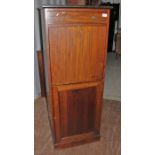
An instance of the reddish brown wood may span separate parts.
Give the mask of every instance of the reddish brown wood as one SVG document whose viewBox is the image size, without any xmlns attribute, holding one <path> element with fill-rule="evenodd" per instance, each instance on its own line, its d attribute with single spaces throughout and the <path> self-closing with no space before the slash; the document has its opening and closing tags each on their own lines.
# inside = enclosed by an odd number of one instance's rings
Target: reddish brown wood
<svg viewBox="0 0 155 155">
<path fill-rule="evenodd" d="M 45 12 L 46 19 L 47 24 L 64 24 L 62 25 L 69 23 L 76 24 L 87 23 L 85 24 L 92 23 L 90 24 L 94 23 L 96 24 L 103 23 L 107 23 L 109 19 L 109 16 L 106 17 L 108 18 L 102 17 L 102 13 L 106 13 L 109 14 L 109 10 L 107 9 L 86 9 L 76 8 L 76 10 L 72 8 L 66 9 L 60 8 L 58 9 L 46 9 Z"/>
<path fill-rule="evenodd" d="M 68 84 L 73 83 L 86 82 L 91 81 L 102 80 L 103 78 L 103 72 L 105 57 L 105 51 L 104 53 L 105 45 L 105 41 L 103 41 L 104 36 L 105 38 L 106 33 L 106 29 L 107 28 L 102 25 L 92 25 L 89 24 L 85 25 L 73 25 L 49 27 L 49 35 L 50 51 L 51 67 L 52 81 L 52 85 Z"/>
<path fill-rule="evenodd" d="M 55 107 L 55 119 L 54 119 L 57 130 L 57 135 L 56 140 L 57 138 L 60 142 L 60 138 L 69 137 L 76 135 L 78 135 L 84 133 L 94 132 L 94 134 L 99 134 L 99 128 L 98 123 L 99 122 L 95 121 L 100 119 L 100 115 L 97 114 L 102 112 L 98 109 L 101 109 L 102 103 L 102 91 L 100 88 L 104 84 L 101 82 L 95 82 L 91 83 L 77 84 L 62 86 L 57 86 L 53 87 L 53 92 L 54 92 L 53 96 L 54 100 L 53 100 Z"/>
<path fill-rule="evenodd" d="M 109 9 L 101 9 L 79 8 L 75 9 L 71 8 L 44 8 L 42 14 L 43 18 L 42 19 L 44 30 L 44 47 L 45 49 L 44 54 L 46 62 L 45 68 L 46 68 L 48 78 L 45 79 L 48 87 L 48 94 L 47 96 L 48 100 L 50 120 L 53 128 L 54 137 L 54 143 L 55 147 L 66 147 L 93 141 L 99 139 L 100 131 L 100 124 L 103 89 L 106 59 L 107 42 L 109 22 Z M 107 14 L 107 18 L 102 16 L 103 13 Z"/>
<path fill-rule="evenodd" d="M 66 139 L 63 141 L 62 141 L 59 143 L 54 144 L 54 147 L 57 148 L 64 148 L 68 147 L 75 146 L 83 144 L 92 142 L 100 140 L 100 136 L 99 135 L 91 134 L 87 133 L 89 134 L 85 133 L 87 134 L 82 134 L 78 136 L 79 135 L 75 136 L 71 137 L 71 138 L 70 140 Z"/>
<path fill-rule="evenodd" d="M 46 95 L 45 80 L 45 74 L 44 67 L 43 52 L 41 51 L 37 51 L 38 60 L 39 74 L 40 80 L 41 94 L 42 97 L 45 97 Z"/>
</svg>

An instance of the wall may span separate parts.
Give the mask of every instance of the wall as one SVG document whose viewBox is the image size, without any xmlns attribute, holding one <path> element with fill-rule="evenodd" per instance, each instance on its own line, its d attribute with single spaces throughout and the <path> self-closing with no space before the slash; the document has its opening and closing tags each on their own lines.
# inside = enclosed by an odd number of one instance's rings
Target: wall
<svg viewBox="0 0 155 155">
<path fill-rule="evenodd" d="M 40 40 L 38 30 L 39 32 L 38 21 L 38 16 L 37 12 L 38 2 L 37 0 L 34 0 L 34 99 L 38 98 L 40 95 L 40 88 L 39 77 L 38 66 L 37 55 L 36 51 L 40 49 L 40 45 L 39 40 Z"/>
</svg>

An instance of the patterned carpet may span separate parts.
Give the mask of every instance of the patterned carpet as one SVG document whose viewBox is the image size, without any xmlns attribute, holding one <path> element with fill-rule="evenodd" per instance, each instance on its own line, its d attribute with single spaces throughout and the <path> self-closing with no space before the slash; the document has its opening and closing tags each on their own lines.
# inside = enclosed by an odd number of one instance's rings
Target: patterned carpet
<svg viewBox="0 0 155 155">
<path fill-rule="evenodd" d="M 35 109 L 34 114 L 35 122 L 34 126 L 35 130 L 34 141 L 35 139 L 35 144 L 34 149 L 35 155 L 120 155 L 121 145 L 120 146 L 121 138 L 121 129 L 120 131 L 121 125 L 121 104 L 119 101 L 105 100 L 104 101 L 104 105 L 102 113 L 101 128 L 101 137 L 100 141 L 95 142 L 78 146 L 72 147 L 71 148 L 55 150 L 53 146 L 50 128 L 49 126 L 48 117 L 45 99 L 41 98 L 35 101 Z"/>
</svg>

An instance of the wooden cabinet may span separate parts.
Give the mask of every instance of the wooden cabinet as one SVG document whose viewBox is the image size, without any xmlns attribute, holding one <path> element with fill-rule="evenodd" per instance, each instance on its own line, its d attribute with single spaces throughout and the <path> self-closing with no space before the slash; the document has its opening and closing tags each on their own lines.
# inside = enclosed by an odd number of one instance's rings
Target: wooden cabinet
<svg viewBox="0 0 155 155">
<path fill-rule="evenodd" d="M 54 147 L 65 147 L 84 143 L 96 140 L 98 140 L 100 136 L 100 124 L 102 104 L 103 96 L 104 76 L 106 59 L 109 18 L 109 9 L 101 8 L 60 8 L 45 7 L 41 9 L 43 33 L 44 39 L 44 57 L 46 76 L 46 80 L 48 107 L 51 127 L 53 135 Z"/>
</svg>

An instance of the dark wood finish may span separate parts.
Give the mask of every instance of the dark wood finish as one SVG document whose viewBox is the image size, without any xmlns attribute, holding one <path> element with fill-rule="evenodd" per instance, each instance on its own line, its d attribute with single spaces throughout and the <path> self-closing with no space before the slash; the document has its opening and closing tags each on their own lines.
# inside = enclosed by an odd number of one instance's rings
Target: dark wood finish
<svg viewBox="0 0 155 155">
<path fill-rule="evenodd" d="M 41 51 L 37 51 L 38 63 L 39 71 L 40 83 L 41 91 L 41 95 L 42 97 L 46 97 L 46 93 L 45 82 L 45 76 L 44 65 L 43 52 Z"/>
<path fill-rule="evenodd" d="M 46 79 L 49 89 L 47 97 L 48 99 L 48 106 L 51 125 L 54 135 L 54 147 L 66 147 L 84 143 L 99 140 L 100 136 L 100 127 L 101 111 L 104 79 L 106 58 L 107 40 L 108 36 L 109 16 L 110 10 L 106 9 L 74 8 L 44 8 L 42 11 L 42 20 L 44 32 L 44 54 L 47 60 L 45 67 L 48 72 L 48 79 Z"/>
<path fill-rule="evenodd" d="M 84 138 L 86 134 L 88 138 L 88 136 L 96 135 L 94 134 L 99 135 L 100 125 L 100 115 L 101 111 L 100 110 L 102 106 L 102 94 L 103 82 L 95 82 L 91 83 L 77 84 L 70 85 L 58 86 L 52 87 L 53 91 L 53 100 L 55 111 L 54 122 L 56 129 L 56 142 L 63 143 L 63 141 L 65 141 L 69 139 L 70 141 L 79 137 L 80 134 L 83 134 L 83 138 Z"/>
<path fill-rule="evenodd" d="M 93 81 L 97 80 L 101 80 L 105 77 L 103 77 L 104 68 L 105 68 L 104 64 L 106 56 L 105 50 L 106 46 L 106 39 L 102 39 L 107 37 L 107 33 L 108 17 L 103 19 L 102 12 L 108 15 L 109 11 L 108 9 L 103 10 L 93 9 L 76 9 L 76 11 L 73 9 L 47 9 L 45 12 L 46 17 L 48 26 L 47 29 L 49 45 L 49 55 L 51 62 L 50 66 L 51 72 L 51 77 L 52 85 L 68 84 L 73 83 Z M 62 17 L 56 17 L 58 12 Z"/>
<path fill-rule="evenodd" d="M 104 36 L 105 38 L 106 32 L 106 28 L 101 25 L 70 25 L 64 26 L 54 26 L 49 28 L 49 41 L 51 46 L 50 49 L 51 69 L 52 77 L 52 85 L 68 84 L 73 83 L 86 82 L 91 81 L 102 80 L 103 78 L 103 71 L 105 58 L 105 54 L 104 50 L 105 46 L 105 41 L 103 41 Z"/>
<path fill-rule="evenodd" d="M 79 145 L 88 143 L 93 142 L 100 140 L 100 136 L 99 135 L 91 134 L 82 134 L 79 136 L 73 136 L 69 141 L 66 139 L 60 143 L 58 143 L 54 144 L 54 147 L 57 148 L 65 148 Z"/>
<path fill-rule="evenodd" d="M 91 87 L 93 88 L 76 89 L 78 90 L 73 89 L 71 90 L 61 91 L 57 94 L 59 94 L 60 116 L 61 128 L 61 133 L 62 137 L 66 137 L 76 135 L 74 134 L 79 134 L 88 132 L 93 131 L 94 127 L 95 108 L 96 98 L 96 92 L 95 88 Z"/>
<path fill-rule="evenodd" d="M 105 23 L 108 22 L 108 15 L 106 18 L 102 17 L 102 13 L 104 13 L 108 14 L 109 12 L 109 10 L 107 9 L 88 9 L 90 8 L 86 9 L 77 8 L 76 11 L 72 8 L 66 9 L 62 8 L 56 9 L 57 8 L 49 9 L 47 8 L 45 11 L 46 21 L 47 19 L 47 24 L 54 24 L 52 25 L 60 24 L 64 24 L 62 25 L 69 23 L 69 24 L 73 23 L 77 25 L 78 24 L 86 23 L 84 24 L 93 23 L 97 24 L 101 23 Z"/>
</svg>

